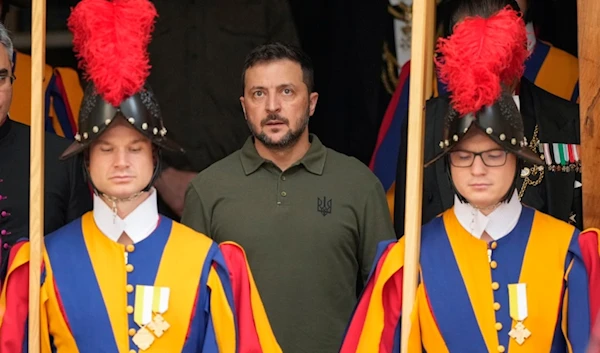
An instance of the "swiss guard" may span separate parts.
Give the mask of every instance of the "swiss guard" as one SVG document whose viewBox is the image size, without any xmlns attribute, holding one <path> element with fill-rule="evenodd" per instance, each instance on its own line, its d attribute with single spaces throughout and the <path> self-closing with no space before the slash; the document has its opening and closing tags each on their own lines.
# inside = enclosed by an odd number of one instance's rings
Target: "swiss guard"
<svg viewBox="0 0 600 353">
<path fill-rule="evenodd" d="M 63 159 L 83 153 L 85 157 L 85 173 L 94 192 L 94 209 L 82 217 L 46 236 L 41 281 L 41 346 L 44 353 L 90 352 L 181 352 L 188 353 L 211 352 L 281 352 L 272 331 L 241 247 L 233 243 L 216 244 L 211 239 L 159 214 L 157 210 L 157 193 L 152 185 L 160 169 L 161 150 L 165 149 L 183 151 L 167 137 L 156 99 L 146 82 L 150 68 L 147 49 L 157 12 L 149 0 L 83 0 L 73 9 L 68 21 L 69 28 L 73 33 L 74 48 L 90 83 L 85 90 L 75 142 L 62 154 Z M 29 243 L 23 242 L 11 252 L 9 272 L 0 297 L 0 353 L 26 352 L 27 343 Z"/>
<path fill-rule="evenodd" d="M 600 308 L 600 260 L 597 229 L 579 232 L 575 227 L 522 204 L 517 196 L 516 183 L 523 162 L 544 166 L 543 161 L 530 149 L 524 136 L 522 119 L 512 93 L 513 77 L 520 77 L 527 57 L 525 24 L 519 14 L 509 7 L 486 18 L 470 16 L 456 25 L 452 36 L 438 41 L 440 76 L 451 90 L 451 107 L 448 112 L 438 154 L 426 166 L 442 158 L 455 193 L 454 206 L 422 227 L 418 283 L 408 343 L 409 352 L 500 352 L 584 352 L 590 341 L 591 326 Z M 369 280 L 352 317 L 341 349 L 342 353 L 400 352 L 400 341 L 405 243 L 403 236 L 399 241 L 382 243 Z"/>
</svg>

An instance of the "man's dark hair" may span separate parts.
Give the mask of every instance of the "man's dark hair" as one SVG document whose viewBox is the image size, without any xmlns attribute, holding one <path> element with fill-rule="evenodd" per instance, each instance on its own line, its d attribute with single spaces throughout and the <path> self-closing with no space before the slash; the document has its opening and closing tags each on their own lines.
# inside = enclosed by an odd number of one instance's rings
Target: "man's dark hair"
<svg viewBox="0 0 600 353">
<path fill-rule="evenodd" d="M 485 18 L 487 18 L 509 5 L 517 11 L 521 11 L 516 1 L 514 0 L 442 0 L 437 9 L 438 24 L 442 26 L 442 37 L 449 37 L 453 32 L 453 27 L 466 16 L 479 16 Z"/>
<path fill-rule="evenodd" d="M 271 62 L 286 59 L 298 63 L 301 67 L 303 74 L 303 81 L 307 86 L 309 94 L 313 92 L 314 86 L 314 69 L 311 58 L 303 51 L 299 48 L 292 45 L 276 42 L 262 45 L 255 48 L 246 57 L 242 74 L 242 92 L 244 92 L 245 86 L 245 75 L 248 69 L 258 64 Z"/>
</svg>

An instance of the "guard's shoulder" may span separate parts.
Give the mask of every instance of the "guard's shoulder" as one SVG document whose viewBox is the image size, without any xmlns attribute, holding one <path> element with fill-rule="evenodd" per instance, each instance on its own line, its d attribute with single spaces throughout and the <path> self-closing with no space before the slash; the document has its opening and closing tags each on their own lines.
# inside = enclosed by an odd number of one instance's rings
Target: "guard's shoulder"
<svg viewBox="0 0 600 353">
<path fill-rule="evenodd" d="M 531 93 L 538 101 L 543 102 L 543 107 L 542 105 L 543 112 L 552 112 L 557 108 L 563 108 L 559 111 L 561 111 L 565 108 L 571 109 L 573 114 L 579 119 L 579 104 L 573 102 L 560 97 L 538 86 L 526 78 L 524 76 L 521 80 L 521 87 L 526 86 Z"/>
<path fill-rule="evenodd" d="M 172 233 L 179 237 L 186 237 L 191 244 L 200 243 L 205 246 L 211 246 L 216 243 L 209 237 L 205 234 L 197 231 L 191 228 L 186 225 L 181 223 L 174 220 L 169 219 L 172 223 Z M 161 215 L 161 217 L 168 217 Z"/>
</svg>

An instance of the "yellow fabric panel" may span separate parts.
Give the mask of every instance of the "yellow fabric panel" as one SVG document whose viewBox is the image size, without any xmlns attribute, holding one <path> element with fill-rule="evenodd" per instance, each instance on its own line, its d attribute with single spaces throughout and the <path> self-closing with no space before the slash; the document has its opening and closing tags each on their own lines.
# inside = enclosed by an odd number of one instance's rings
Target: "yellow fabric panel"
<svg viewBox="0 0 600 353">
<path fill-rule="evenodd" d="M 447 353 L 449 351 L 436 323 L 428 303 L 426 293 L 423 285 L 421 284 L 417 289 L 415 305 L 418 305 L 418 311 L 421 335 L 421 340 L 419 344 L 422 342 L 423 347 L 428 352 Z M 421 353 L 421 346 L 419 345 L 417 350 L 413 351 L 416 353 Z"/>
<path fill-rule="evenodd" d="M 226 295 L 219 277 L 215 269 L 211 268 L 208 279 L 208 286 L 211 290 L 210 300 L 211 314 L 216 340 L 221 353 L 236 353 L 236 332 L 234 316 L 232 309 L 228 302 Z"/>
<path fill-rule="evenodd" d="M 40 332 L 41 336 L 40 339 L 40 343 L 41 353 L 52 353 L 52 349 L 50 339 L 48 319 L 48 312 L 46 308 L 47 303 L 49 297 L 46 291 L 47 286 L 42 286 L 40 293 Z"/>
<path fill-rule="evenodd" d="M 127 315 L 124 315 L 125 309 L 128 304 L 125 288 L 127 283 L 127 274 L 125 266 L 125 261 L 114 261 L 115 258 L 124 258 L 125 250 L 124 245 L 114 242 L 101 233 L 94 221 L 92 212 L 88 212 L 82 218 L 82 226 L 83 236 L 96 277 L 98 282 L 115 337 L 115 341 L 119 350 L 124 352 L 129 350 L 129 339 L 127 332 L 129 327 Z M 122 283 L 122 291 L 114 290 L 115 283 Z"/>
<path fill-rule="evenodd" d="M 496 351 L 499 344 L 497 333 L 495 326 L 496 321 L 492 305 L 494 298 L 490 285 L 492 279 L 487 257 L 487 245 L 485 241 L 476 238 L 469 234 L 460 224 L 454 213 L 452 208 L 443 214 L 444 225 L 445 225 L 450 243 L 462 277 L 464 281 L 478 324 L 487 347 L 490 352 Z M 500 290 L 504 290 L 507 288 L 501 285 Z"/>
<path fill-rule="evenodd" d="M 566 344 L 568 352 L 569 353 L 573 353 L 573 351 L 572 346 L 568 338 L 567 324 L 568 316 L 567 312 L 569 292 L 567 287 L 565 291 L 563 300 L 562 305 L 563 305 L 562 310 L 562 315 L 561 330 L 565 339 Z"/>
<path fill-rule="evenodd" d="M 43 260 L 45 264 L 46 277 L 41 289 L 42 297 L 46 300 L 41 303 L 42 309 L 41 314 L 44 318 L 40 321 L 44 324 L 41 329 L 42 336 L 41 340 L 42 344 L 42 353 L 51 353 L 50 340 L 52 336 L 54 345 L 61 348 L 59 352 L 72 353 L 78 353 L 79 351 L 74 338 L 71 333 L 62 313 L 54 286 L 54 280 L 50 260 L 45 252 Z"/>
<path fill-rule="evenodd" d="M 221 280 L 214 268 L 211 268 L 208 278 L 207 284 L 210 289 L 210 304 L 211 312 L 210 314 L 213 321 L 213 325 L 215 332 L 215 337 L 220 350 L 224 353 L 235 353 L 236 345 L 236 336 L 235 321 L 233 316 L 233 312 L 225 294 Z"/>
<path fill-rule="evenodd" d="M 242 255 L 245 264 L 250 288 L 251 304 L 254 322 L 259 340 L 261 346 L 264 352 L 276 353 L 282 351 L 274 335 L 261 298 L 257 288 L 250 268 L 247 259 L 244 249 L 237 243 L 227 241 L 220 244 L 221 247 L 226 246 L 236 247 Z"/>
<path fill-rule="evenodd" d="M 404 256 L 405 242 L 403 237 L 390 249 L 381 268 L 378 278 L 374 285 L 365 320 L 369 325 L 364 327 L 358 345 L 357 352 L 366 353 L 370 353 L 379 348 L 379 344 L 385 321 L 384 319 L 385 315 L 383 305 L 383 288 L 392 275 L 404 267 Z M 372 347 L 375 342 L 376 347 Z"/>
<path fill-rule="evenodd" d="M 419 291 L 422 290 L 422 286 L 418 286 L 417 288 L 415 300 L 413 304 L 413 308 L 410 319 L 411 327 L 408 338 L 408 353 L 421 353 L 423 350 L 421 330 L 419 316 L 420 316 L 419 309 L 422 304 L 419 300 Z"/>
<path fill-rule="evenodd" d="M 29 260 L 30 252 L 30 246 L 29 242 L 25 242 L 18 251 L 14 258 L 10 268 L 8 268 L 5 277 L 5 281 L 2 285 L 2 288 L 0 296 L 0 326 L 2 325 L 3 319 L 5 313 L 6 303 L 6 293 L 7 287 L 6 283 L 11 274 L 19 267 L 30 261 Z"/>
<path fill-rule="evenodd" d="M 6 311 L 7 303 L 6 293 L 8 280 L 11 275 L 15 270 L 29 261 L 29 257 L 30 247 L 29 242 L 25 242 L 18 251 L 11 265 L 7 270 L 3 284 L 0 280 L 0 285 L 2 285 L 2 289 L 0 293 L 0 326 L 2 326 L 4 316 Z"/>
<path fill-rule="evenodd" d="M 156 340 L 146 352 L 178 352 L 182 351 L 185 341 L 200 282 L 201 273 L 209 251 L 213 243 L 212 240 L 178 223 L 173 221 L 171 233 L 163 253 L 154 285 L 160 287 L 170 287 L 169 309 L 161 316 L 172 325 L 163 336 Z"/>
<path fill-rule="evenodd" d="M 16 78 L 13 84 L 13 98 L 9 113 L 12 120 L 20 122 L 27 125 L 31 125 L 31 56 L 18 52 L 16 52 L 16 69 L 14 73 Z M 53 73 L 52 67 L 45 65 L 43 83 L 43 89 L 45 93 Z"/>
<path fill-rule="evenodd" d="M 551 46 L 549 51 L 535 79 L 535 85 L 550 93 L 569 101 L 571 100 L 574 90 L 579 78 L 578 63 L 578 59 L 567 52 Z"/>
<path fill-rule="evenodd" d="M 556 325 L 556 321 L 548 319 L 548 313 L 557 313 L 560 308 L 562 300 L 561 295 L 565 270 L 564 263 L 575 227 L 536 211 L 530 236 L 524 257 L 519 282 L 527 284 L 527 291 L 528 317 L 524 321 L 524 325 L 533 333 L 527 340 L 527 344 L 518 345 L 515 340 L 511 340 L 507 351 L 519 353 L 527 352 L 531 353 L 546 352 L 550 351 Z M 556 259 L 552 262 L 548 259 Z"/>
</svg>

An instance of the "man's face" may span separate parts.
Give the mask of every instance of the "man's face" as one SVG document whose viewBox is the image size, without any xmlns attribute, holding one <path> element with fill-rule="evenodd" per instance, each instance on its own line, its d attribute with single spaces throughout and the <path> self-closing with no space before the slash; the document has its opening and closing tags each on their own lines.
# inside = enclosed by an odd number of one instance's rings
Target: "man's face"
<svg viewBox="0 0 600 353">
<path fill-rule="evenodd" d="M 497 204 L 513 186 L 517 163 L 516 156 L 510 153 L 506 154 L 503 148 L 484 133 L 476 129 L 471 129 L 453 150 L 451 159 L 457 159 L 450 164 L 452 180 L 458 192 L 472 205 L 483 208 Z M 469 159 L 471 152 L 482 152 L 489 151 L 486 157 L 482 156 L 475 157 L 470 167 L 458 167 L 454 166 L 462 159 Z M 488 164 L 499 166 L 489 166 L 484 163 L 484 157 L 488 160 Z"/>
<path fill-rule="evenodd" d="M 120 119 L 118 119 L 90 146 L 89 159 L 89 171 L 91 179 L 96 188 L 107 195 L 122 199 L 127 198 L 144 189 L 150 181 L 154 171 L 154 158 L 152 145 L 149 139 Z"/>
<path fill-rule="evenodd" d="M 314 92 L 309 94 L 308 89 L 303 80 L 303 74 L 300 64 L 289 60 L 285 59 L 256 64 L 248 69 L 245 74 L 245 81 L 244 96 L 240 98 L 246 120 L 251 131 L 256 140 L 271 149 L 285 149 L 293 147 L 300 138 L 307 137 L 308 133 L 307 128 L 309 117 L 313 115 L 319 95 Z"/>
<path fill-rule="evenodd" d="M 8 53 L 6 49 L 3 45 L 0 45 L 0 124 L 5 120 L 8 114 L 12 100 L 12 88 L 13 90 L 11 79 L 12 73 L 13 75 L 11 62 L 9 59 Z"/>
</svg>

